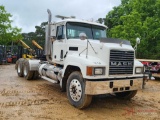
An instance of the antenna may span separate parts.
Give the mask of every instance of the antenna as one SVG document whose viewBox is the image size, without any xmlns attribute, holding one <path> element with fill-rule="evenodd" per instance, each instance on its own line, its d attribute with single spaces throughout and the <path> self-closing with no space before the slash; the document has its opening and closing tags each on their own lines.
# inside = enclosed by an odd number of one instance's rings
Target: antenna
<svg viewBox="0 0 160 120">
<path fill-rule="evenodd" d="M 73 16 L 68 17 L 60 15 L 56 15 L 55 17 L 62 19 L 62 20 L 71 18 L 75 18 L 77 17 Z"/>
</svg>

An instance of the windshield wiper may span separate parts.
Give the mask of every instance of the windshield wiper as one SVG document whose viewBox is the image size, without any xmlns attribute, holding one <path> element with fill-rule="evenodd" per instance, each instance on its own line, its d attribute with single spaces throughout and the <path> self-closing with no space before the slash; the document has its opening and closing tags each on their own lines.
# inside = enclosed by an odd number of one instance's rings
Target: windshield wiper
<svg viewBox="0 0 160 120">
<path fill-rule="evenodd" d="M 87 40 L 87 47 L 80 53 L 79 54 L 80 57 L 80 54 L 84 52 L 86 49 L 86 59 L 88 56 L 88 43 L 89 43 L 92 49 L 95 53 L 96 55 L 97 53 L 88 39 Z"/>
</svg>

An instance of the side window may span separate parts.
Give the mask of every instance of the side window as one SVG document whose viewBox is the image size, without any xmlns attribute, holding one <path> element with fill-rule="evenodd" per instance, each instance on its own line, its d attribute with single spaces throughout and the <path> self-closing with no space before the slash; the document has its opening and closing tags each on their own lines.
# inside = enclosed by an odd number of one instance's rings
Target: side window
<svg viewBox="0 0 160 120">
<path fill-rule="evenodd" d="M 56 36 L 58 40 L 63 39 L 64 39 L 64 34 L 63 30 L 64 26 L 58 26 L 57 29 L 57 35 Z"/>
</svg>

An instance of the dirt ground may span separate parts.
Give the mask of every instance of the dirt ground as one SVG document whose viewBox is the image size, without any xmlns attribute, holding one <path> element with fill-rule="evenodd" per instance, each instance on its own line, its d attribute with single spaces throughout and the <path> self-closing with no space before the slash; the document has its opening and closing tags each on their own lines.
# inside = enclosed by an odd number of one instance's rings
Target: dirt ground
<svg viewBox="0 0 160 120">
<path fill-rule="evenodd" d="M 61 92 L 58 84 L 54 84 L 44 80 L 43 79 L 37 80 L 28 81 L 23 78 L 18 77 L 15 68 L 14 70 L 14 65 L 0 65 L 0 120 L 68 120 L 72 119 L 77 120 L 132 120 L 160 120 L 160 80 L 149 80 L 144 90 L 140 90 L 134 98 L 130 101 L 117 99 L 117 98 L 111 95 L 95 96 L 92 101 L 91 105 L 87 108 L 82 110 L 77 109 L 70 105 L 65 92 Z"/>
</svg>

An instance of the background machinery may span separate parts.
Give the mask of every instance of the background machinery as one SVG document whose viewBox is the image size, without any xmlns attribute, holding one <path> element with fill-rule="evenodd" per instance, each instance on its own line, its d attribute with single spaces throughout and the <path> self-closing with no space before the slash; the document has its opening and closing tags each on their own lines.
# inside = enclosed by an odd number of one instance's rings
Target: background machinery
<svg viewBox="0 0 160 120">
<path fill-rule="evenodd" d="M 24 49 L 22 51 L 21 49 L 22 58 L 31 58 L 29 59 L 34 58 L 35 51 L 28 46 L 24 41 L 20 40 L 17 42 L 20 42 Z"/>
<path fill-rule="evenodd" d="M 0 64 L 2 64 L 6 63 L 6 57 L 5 53 L 6 49 L 4 45 L 0 45 Z"/>
<path fill-rule="evenodd" d="M 32 44 L 37 47 L 33 50 L 35 50 L 36 58 L 42 60 L 46 60 L 44 53 L 44 51 L 42 47 L 34 40 L 32 40 Z"/>
</svg>

